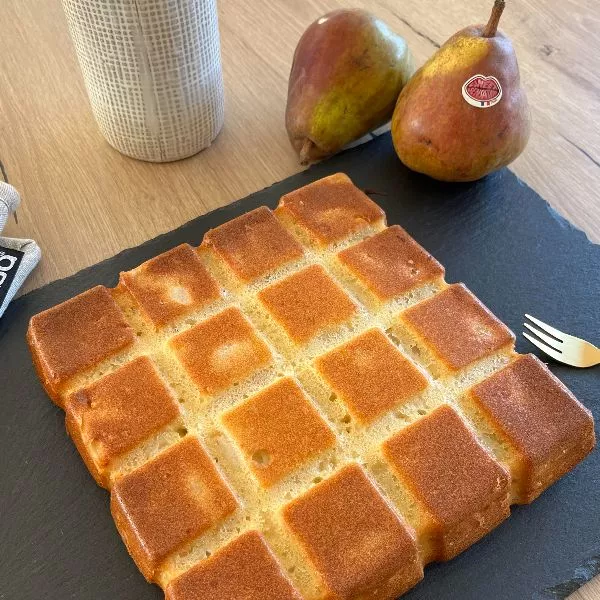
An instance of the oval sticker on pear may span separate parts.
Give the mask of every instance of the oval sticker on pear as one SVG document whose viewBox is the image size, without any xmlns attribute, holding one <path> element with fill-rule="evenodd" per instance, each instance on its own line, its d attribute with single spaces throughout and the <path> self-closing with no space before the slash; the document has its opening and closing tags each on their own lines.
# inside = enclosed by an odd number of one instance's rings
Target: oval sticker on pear
<svg viewBox="0 0 600 600">
<path fill-rule="evenodd" d="M 467 80 L 462 87 L 462 93 L 463 97 L 469 104 L 478 108 L 488 108 L 498 103 L 502 96 L 502 88 L 500 83 L 496 77 L 477 74 Z"/>
</svg>

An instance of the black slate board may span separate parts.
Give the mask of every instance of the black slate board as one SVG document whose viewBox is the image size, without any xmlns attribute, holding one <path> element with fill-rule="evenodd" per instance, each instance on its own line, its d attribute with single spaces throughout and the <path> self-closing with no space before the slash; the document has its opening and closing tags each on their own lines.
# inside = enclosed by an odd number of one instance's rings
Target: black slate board
<svg viewBox="0 0 600 600">
<path fill-rule="evenodd" d="M 448 281 L 463 281 L 518 334 L 521 330 L 522 315 L 528 311 L 564 330 L 600 343 L 600 246 L 592 245 L 583 234 L 559 216 L 533 191 L 505 169 L 475 184 L 444 185 L 408 171 L 397 161 L 387 134 L 238 202 L 201 217 L 177 229 L 61 281 L 55 282 L 16 300 L 0 322 L 0 598 L 14 600 L 66 600 L 149 600 L 163 597 L 159 589 L 146 584 L 126 552 L 115 529 L 108 510 L 108 495 L 94 484 L 64 430 L 63 413 L 48 400 L 35 375 L 25 343 L 25 332 L 30 316 L 97 284 L 115 285 L 119 273 L 181 242 L 199 243 L 206 230 L 264 203 L 274 208 L 281 194 L 335 171 L 345 171 L 385 209 L 390 223 L 400 223 L 446 266 Z M 596 452 L 528 507 L 514 507 L 512 518 L 452 562 L 427 567 L 425 580 L 404 597 L 410 600 L 552 599 L 565 597 L 600 570 L 600 450 Z M 577 370 L 551 363 L 551 368 L 600 419 L 599 369 Z M 517 350 L 527 352 L 534 348 L 520 338 Z"/>
</svg>

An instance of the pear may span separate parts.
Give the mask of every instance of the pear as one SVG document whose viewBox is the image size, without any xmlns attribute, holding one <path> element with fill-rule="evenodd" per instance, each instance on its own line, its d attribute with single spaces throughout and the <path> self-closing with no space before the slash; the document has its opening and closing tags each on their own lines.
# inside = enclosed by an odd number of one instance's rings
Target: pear
<svg viewBox="0 0 600 600">
<path fill-rule="evenodd" d="M 396 151 L 402 162 L 411 169 L 445 181 L 473 181 L 512 162 L 525 148 L 530 132 L 530 114 L 525 92 L 521 86 L 517 60 L 511 41 L 496 29 L 505 5 L 504 0 L 496 0 L 487 25 L 472 25 L 456 33 L 418 70 L 399 96 L 392 120 L 392 136 Z"/>
<path fill-rule="evenodd" d="M 310 25 L 300 39 L 295 52 L 289 80 L 286 120 L 288 135 L 303 164 L 334 154 L 344 146 L 389 121 L 392 115 L 399 93 L 414 71 L 413 59 L 404 39 L 391 31 L 386 24 L 367 12 L 356 9 L 351 10 L 341 9 L 327 14 Z"/>
</svg>

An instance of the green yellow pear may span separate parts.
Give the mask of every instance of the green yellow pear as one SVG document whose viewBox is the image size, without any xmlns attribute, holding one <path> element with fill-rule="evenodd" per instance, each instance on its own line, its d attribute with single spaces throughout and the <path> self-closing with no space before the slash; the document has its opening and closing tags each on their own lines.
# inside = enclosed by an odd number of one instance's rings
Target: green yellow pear
<svg viewBox="0 0 600 600">
<path fill-rule="evenodd" d="M 399 93 L 414 71 L 413 59 L 404 39 L 391 31 L 386 24 L 369 13 L 358 9 L 342 9 L 329 13 L 312 23 L 302 36 L 295 51 L 289 82 L 286 115 L 286 127 L 289 137 L 303 164 L 334 154 L 344 146 L 389 121 L 392 115 Z"/>
</svg>

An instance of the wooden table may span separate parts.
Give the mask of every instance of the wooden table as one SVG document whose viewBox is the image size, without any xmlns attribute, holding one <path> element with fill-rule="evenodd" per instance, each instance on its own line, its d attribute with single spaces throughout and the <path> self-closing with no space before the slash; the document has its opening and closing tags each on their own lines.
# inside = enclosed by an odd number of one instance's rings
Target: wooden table
<svg viewBox="0 0 600 600">
<path fill-rule="evenodd" d="M 288 142 L 283 123 L 288 74 L 295 43 L 306 26 L 321 14 L 341 6 L 362 6 L 376 13 L 406 38 L 420 64 L 451 34 L 470 23 L 486 21 L 492 0 L 451 1 L 447 0 L 356 0 L 349 2 L 314 0 L 221 0 L 220 7 L 223 58 L 226 87 L 226 125 L 211 148 L 192 158 L 178 163 L 155 165 L 128 159 L 108 146 L 98 132 L 90 111 L 59 0 L 2 0 L 2 37 L 0 59 L 0 155 L 9 179 L 24 196 L 18 224 L 9 222 L 5 234 L 17 237 L 32 237 L 40 243 L 45 257 L 26 285 L 28 290 L 72 273 L 211 210 L 297 172 L 301 168 Z M 600 24 L 594 0 L 509 0 L 501 26 L 514 39 L 534 118 L 533 132 L 527 151 L 513 164 L 514 171 L 595 241 L 600 241 L 600 129 L 596 123 L 600 108 L 600 71 L 597 59 L 600 48 Z M 571 600 L 600 600 L 600 577 L 573 595 Z"/>
</svg>

